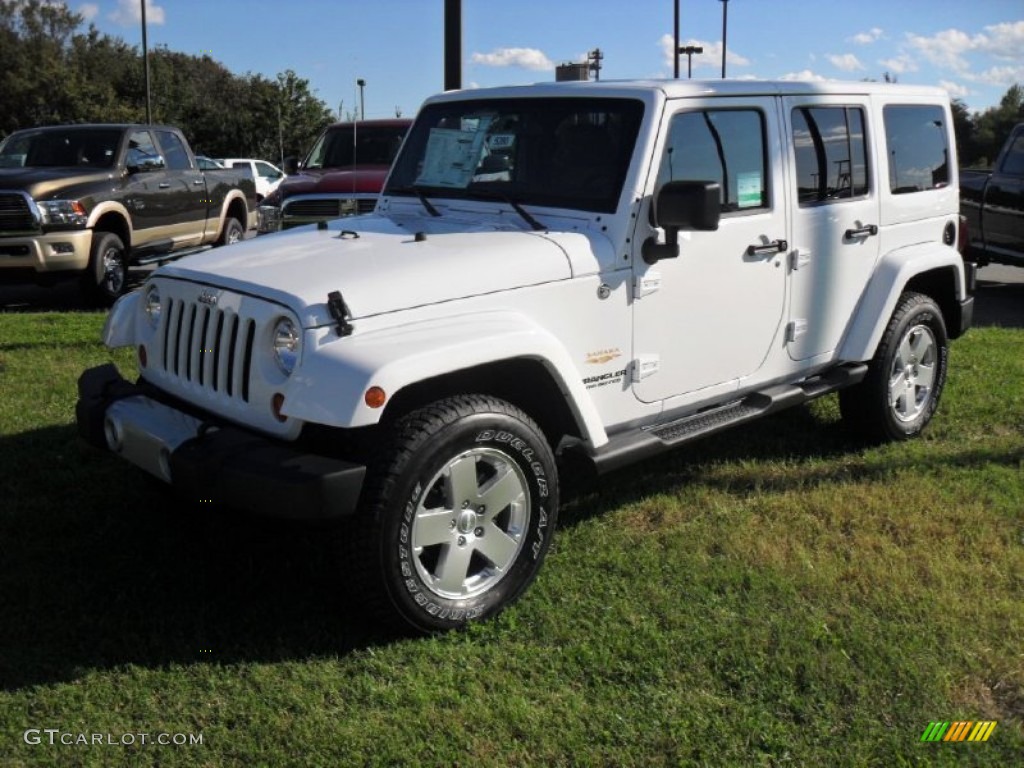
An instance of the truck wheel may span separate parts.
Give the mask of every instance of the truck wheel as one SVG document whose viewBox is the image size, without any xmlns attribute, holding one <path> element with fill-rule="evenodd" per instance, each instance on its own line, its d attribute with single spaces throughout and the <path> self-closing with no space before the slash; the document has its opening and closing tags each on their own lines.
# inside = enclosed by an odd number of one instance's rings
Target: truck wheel
<svg viewBox="0 0 1024 768">
<path fill-rule="evenodd" d="M 240 221 L 233 217 L 229 217 L 225 223 L 223 231 L 217 242 L 218 245 L 227 245 L 234 244 L 242 240 L 244 235 L 244 230 Z"/>
<path fill-rule="evenodd" d="M 98 232 L 93 236 L 89 265 L 82 279 L 83 292 L 87 299 L 102 306 L 110 306 L 126 289 L 128 272 L 126 251 L 120 236 L 110 232 Z"/>
<path fill-rule="evenodd" d="M 491 617 L 513 602 L 537 576 L 551 539 L 558 511 L 558 484 L 553 452 L 536 424 L 520 410 L 501 400 L 479 394 L 448 398 L 408 414 L 395 424 L 392 440 L 379 467 L 371 468 L 365 506 L 345 541 L 350 555 L 345 562 L 361 572 L 352 576 L 362 583 L 360 594 L 383 620 L 399 619 L 407 626 L 423 632 L 450 630 L 473 620 Z"/>
<path fill-rule="evenodd" d="M 935 302 L 926 295 L 908 292 L 902 295 L 883 335 L 865 381 L 854 387 L 840 391 L 840 408 L 845 422 L 869 438 L 876 440 L 901 440 L 915 436 L 927 425 L 936 411 L 946 378 L 948 358 L 948 338 L 942 314 Z"/>
</svg>

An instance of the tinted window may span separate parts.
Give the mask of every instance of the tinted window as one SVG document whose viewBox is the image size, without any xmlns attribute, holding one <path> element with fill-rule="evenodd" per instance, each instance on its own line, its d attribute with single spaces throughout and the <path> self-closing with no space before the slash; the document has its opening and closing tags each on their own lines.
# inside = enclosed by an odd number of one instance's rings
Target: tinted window
<svg viewBox="0 0 1024 768">
<path fill-rule="evenodd" d="M 186 170 L 191 167 L 188 154 L 180 138 L 172 132 L 168 131 L 156 131 L 158 139 L 164 151 L 164 155 L 167 168 L 173 170 Z"/>
<path fill-rule="evenodd" d="M 1002 163 L 1001 172 L 1009 175 L 1018 176 L 1024 176 L 1024 133 L 1021 133 L 1015 138 L 1008 151 Z"/>
<path fill-rule="evenodd" d="M 792 110 L 793 141 L 797 172 L 798 199 L 801 205 L 836 201 L 867 195 L 869 184 L 863 112 L 860 108 L 838 107 L 803 107 Z"/>
<path fill-rule="evenodd" d="M 325 168 L 348 167 L 355 165 L 375 165 L 389 167 L 393 161 L 406 132 L 406 126 L 385 127 L 360 125 L 353 131 L 352 125 L 330 127 L 319 138 L 305 160 L 304 168 Z"/>
<path fill-rule="evenodd" d="M 675 115 L 670 125 L 668 142 L 659 172 L 659 185 L 672 180 L 719 182 L 721 191 L 721 209 L 723 213 L 767 207 L 770 203 L 767 186 L 767 168 L 763 114 L 754 110 L 709 110 Z"/>
<path fill-rule="evenodd" d="M 890 190 L 896 194 L 911 193 L 948 186 L 950 180 L 948 135 L 944 111 L 940 106 L 887 106 L 884 110 L 884 117 L 889 164 Z"/>
</svg>

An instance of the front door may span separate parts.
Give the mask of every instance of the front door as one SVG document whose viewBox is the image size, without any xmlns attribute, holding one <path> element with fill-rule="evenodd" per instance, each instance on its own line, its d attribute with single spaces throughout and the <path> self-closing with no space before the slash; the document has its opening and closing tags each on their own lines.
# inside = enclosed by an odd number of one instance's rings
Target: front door
<svg viewBox="0 0 1024 768">
<path fill-rule="evenodd" d="M 774 98 L 683 100 L 668 116 L 667 132 L 661 145 L 657 186 L 672 180 L 714 181 L 720 183 L 721 217 L 718 231 L 679 232 L 680 256 L 648 265 L 641 259 L 642 237 L 635 238 L 634 341 L 634 393 L 643 402 L 655 402 L 721 385 L 728 389 L 759 370 L 769 354 L 783 320 L 786 283 L 787 222 L 785 213 L 783 168 L 770 148 L 782 145 Z"/>
<path fill-rule="evenodd" d="M 801 97 L 784 98 L 784 109 L 796 177 L 791 185 L 793 217 L 791 268 L 792 299 L 787 334 L 787 350 L 794 361 L 832 353 L 840 343 L 874 269 L 879 253 L 879 200 L 868 153 L 865 130 L 869 103 L 866 97 Z"/>
</svg>

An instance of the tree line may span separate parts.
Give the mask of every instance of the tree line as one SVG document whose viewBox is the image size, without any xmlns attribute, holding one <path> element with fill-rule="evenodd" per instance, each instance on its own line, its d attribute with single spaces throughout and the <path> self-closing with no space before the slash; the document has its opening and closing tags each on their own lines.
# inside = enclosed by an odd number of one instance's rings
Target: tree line
<svg viewBox="0 0 1024 768">
<path fill-rule="evenodd" d="M 1014 125 L 1024 120 L 1024 88 L 1018 83 L 1008 89 L 1001 99 L 999 104 L 984 111 L 973 115 L 969 113 L 962 101 L 954 99 L 952 105 L 960 163 L 961 167 L 988 167 L 994 162 L 1002 146 Z"/>
<path fill-rule="evenodd" d="M 145 76 L 140 49 L 99 31 L 66 5 L 45 0 L 0 0 L 0 138 L 19 128 L 62 123 L 109 122 L 146 122 Z M 237 76 L 208 56 L 193 56 L 158 47 L 149 51 L 152 121 L 181 127 L 196 152 L 213 157 L 259 157 L 280 161 L 284 156 L 303 155 L 322 128 L 334 120 L 331 110 L 310 91 L 309 82 L 288 69 L 273 80 L 249 73 Z"/>
</svg>

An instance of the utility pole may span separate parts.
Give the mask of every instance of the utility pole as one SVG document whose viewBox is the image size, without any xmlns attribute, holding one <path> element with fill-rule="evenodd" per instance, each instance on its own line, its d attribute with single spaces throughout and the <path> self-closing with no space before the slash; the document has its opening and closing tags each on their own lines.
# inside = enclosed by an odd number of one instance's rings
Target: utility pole
<svg viewBox="0 0 1024 768">
<path fill-rule="evenodd" d="M 364 90 L 366 83 L 365 79 L 360 78 L 356 81 L 359 88 L 360 96 L 360 120 L 365 120 L 365 109 Z"/>
<path fill-rule="evenodd" d="M 147 124 L 152 124 L 152 118 L 150 88 L 150 74 L 148 57 L 147 34 L 146 9 L 146 0 L 140 0 L 141 8 L 142 38 L 142 47 L 144 62 L 144 73 L 146 104 L 146 120 Z"/>
<path fill-rule="evenodd" d="M 722 79 L 726 79 L 726 66 L 727 44 L 727 14 L 728 0 L 720 0 L 723 4 L 723 17 L 722 40 L 722 48 L 721 75 Z"/>
<path fill-rule="evenodd" d="M 599 48 L 596 48 L 592 51 L 588 52 L 587 57 L 589 70 L 595 72 L 595 81 L 600 80 L 600 71 L 602 67 L 601 62 L 603 60 L 604 56 Z"/>
<path fill-rule="evenodd" d="M 444 91 L 462 89 L 461 78 L 462 74 L 461 61 L 462 13 L 461 0 L 444 0 Z"/>
</svg>

